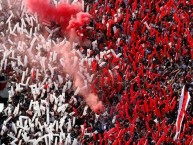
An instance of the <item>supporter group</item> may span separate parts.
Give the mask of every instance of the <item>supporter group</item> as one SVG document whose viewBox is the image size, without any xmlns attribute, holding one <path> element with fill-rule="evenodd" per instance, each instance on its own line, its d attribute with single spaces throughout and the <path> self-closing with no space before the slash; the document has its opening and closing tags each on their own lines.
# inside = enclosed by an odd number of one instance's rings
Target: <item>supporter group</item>
<svg viewBox="0 0 193 145">
<path fill-rule="evenodd" d="M 26 144 L 41 145 L 117 145 L 173 145 L 178 144 L 193 145 L 193 98 L 193 78 L 193 0 L 100 0 L 70 1 L 63 2 L 55 0 L 51 1 L 39 0 L 39 4 L 36 0 L 26 0 L 32 2 L 29 9 L 22 0 L 0 0 L 0 67 L 1 75 L 6 75 L 9 95 L 3 111 L 0 114 L 0 143 L 5 145 L 12 144 L 22 145 Z M 68 8 L 74 12 L 67 17 L 65 13 Z M 65 11 L 63 3 L 67 3 Z"/>
</svg>

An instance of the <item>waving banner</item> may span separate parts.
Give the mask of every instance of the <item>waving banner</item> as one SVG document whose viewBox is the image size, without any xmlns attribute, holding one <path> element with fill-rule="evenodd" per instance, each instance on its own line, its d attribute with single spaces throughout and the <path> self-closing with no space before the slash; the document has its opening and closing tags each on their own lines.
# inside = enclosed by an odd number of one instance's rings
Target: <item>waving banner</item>
<svg viewBox="0 0 193 145">
<path fill-rule="evenodd" d="M 178 139 L 179 137 L 180 132 L 182 124 L 182 122 L 184 118 L 185 112 L 188 105 L 190 99 L 190 95 L 186 87 L 185 86 L 184 84 L 182 91 L 181 90 L 181 94 L 180 99 L 178 112 L 176 124 L 176 133 L 174 137 L 174 140 Z"/>
</svg>

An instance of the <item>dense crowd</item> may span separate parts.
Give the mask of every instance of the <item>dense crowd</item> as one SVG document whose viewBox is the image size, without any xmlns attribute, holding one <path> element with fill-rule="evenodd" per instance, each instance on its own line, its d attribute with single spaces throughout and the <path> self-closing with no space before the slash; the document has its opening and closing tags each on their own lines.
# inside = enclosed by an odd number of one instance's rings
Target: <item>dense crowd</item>
<svg viewBox="0 0 193 145">
<path fill-rule="evenodd" d="M 84 0 L 84 11 L 92 14 L 92 19 L 90 23 L 76 29 L 79 41 L 72 42 L 72 53 L 78 55 L 78 62 L 73 57 L 68 59 L 72 63 L 72 67 L 77 63 L 86 87 L 92 92 L 96 94 L 103 103 L 105 110 L 98 112 L 94 112 L 86 103 L 83 97 L 78 93 L 78 89 L 73 86 L 74 81 L 73 77 L 64 70 L 66 57 L 65 59 L 60 48 L 69 41 L 61 31 L 60 26 L 52 22 L 52 23 L 39 21 L 37 15 L 30 14 L 25 11 L 25 7 L 20 2 L 12 4 L 0 0 L 2 7 L 0 13 L 0 55 L 1 61 L 0 68 L 1 72 L 7 76 L 10 84 L 9 93 L 9 99 L 7 105 L 1 115 L 0 119 L 1 143 L 8 144 L 26 144 L 30 143 L 37 144 L 74 144 L 72 145 L 85 144 L 91 145 L 98 144 L 111 144 L 115 145 L 144 144 L 193 144 L 193 99 L 188 103 L 180 133 L 177 139 L 174 137 L 176 133 L 176 120 L 178 113 L 180 97 L 183 85 L 192 97 L 193 95 L 193 73 L 192 69 L 193 65 L 193 1 L 179 0 L 156 0 L 152 1 L 148 0 L 94 0 Z"/>
</svg>

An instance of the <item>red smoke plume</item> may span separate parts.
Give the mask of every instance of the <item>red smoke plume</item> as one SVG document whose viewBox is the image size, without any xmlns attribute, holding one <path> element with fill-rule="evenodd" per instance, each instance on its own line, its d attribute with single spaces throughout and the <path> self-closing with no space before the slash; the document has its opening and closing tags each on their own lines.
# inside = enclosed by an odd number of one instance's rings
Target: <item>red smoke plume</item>
<svg viewBox="0 0 193 145">
<path fill-rule="evenodd" d="M 69 24 L 67 28 L 69 30 L 74 28 L 75 29 L 76 29 L 84 25 L 84 24 L 89 22 L 91 17 L 91 15 L 87 13 L 81 12 L 80 12 L 76 14 L 76 18 L 72 18 L 69 22 Z"/>
<path fill-rule="evenodd" d="M 27 3 L 27 6 L 31 12 L 36 13 L 40 16 L 40 18 L 56 22 L 58 24 L 62 27 L 62 28 L 64 31 L 69 24 L 70 21 L 70 26 L 67 28 L 70 29 L 74 27 L 76 28 L 81 26 L 85 24 L 85 23 L 89 21 L 91 16 L 89 14 L 81 12 L 81 6 L 74 4 L 62 3 L 60 4 L 56 7 L 50 4 L 50 0 L 27 0 L 26 5 Z M 75 18 L 71 19 L 72 15 Z"/>
</svg>

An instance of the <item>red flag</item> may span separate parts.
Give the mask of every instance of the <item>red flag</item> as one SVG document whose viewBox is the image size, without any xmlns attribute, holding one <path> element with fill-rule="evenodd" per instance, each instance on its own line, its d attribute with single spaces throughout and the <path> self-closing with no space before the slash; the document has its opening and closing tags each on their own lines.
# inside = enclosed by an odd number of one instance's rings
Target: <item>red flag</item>
<svg viewBox="0 0 193 145">
<path fill-rule="evenodd" d="M 93 60 L 92 63 L 92 72 L 96 72 L 98 66 L 96 60 Z"/>
<path fill-rule="evenodd" d="M 165 139 L 165 136 L 167 135 L 163 134 L 159 139 L 157 143 L 156 144 L 156 145 L 160 145 Z"/>
<path fill-rule="evenodd" d="M 49 84 L 47 83 L 44 85 L 44 89 L 47 89 Z"/>
<path fill-rule="evenodd" d="M 193 137 L 189 144 L 190 145 L 192 145 L 193 143 Z"/>
<path fill-rule="evenodd" d="M 134 11 L 137 7 L 137 1 L 134 1 L 132 5 L 132 12 L 134 12 Z"/>
<path fill-rule="evenodd" d="M 75 112 L 75 115 L 78 115 L 78 113 L 77 109 L 73 107 L 73 112 Z"/>
<path fill-rule="evenodd" d="M 31 72 L 31 79 L 33 82 L 36 76 L 36 74 L 35 70 L 32 69 Z"/>
<path fill-rule="evenodd" d="M 191 49 L 191 59 L 193 59 L 193 49 Z"/>
</svg>

